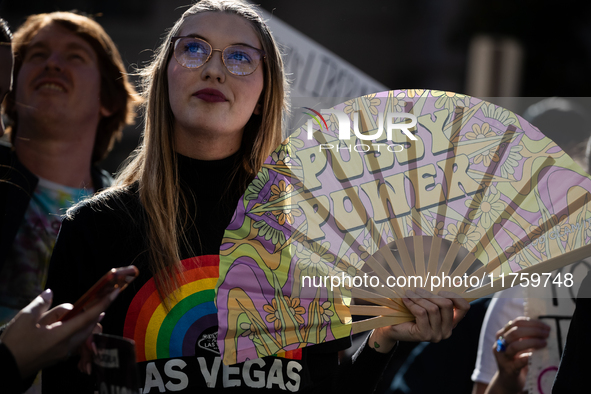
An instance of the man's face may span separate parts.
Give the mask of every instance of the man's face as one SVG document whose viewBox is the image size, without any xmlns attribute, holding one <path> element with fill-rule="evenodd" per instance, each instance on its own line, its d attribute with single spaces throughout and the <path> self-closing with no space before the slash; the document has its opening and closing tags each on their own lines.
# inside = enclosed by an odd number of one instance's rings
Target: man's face
<svg viewBox="0 0 591 394">
<path fill-rule="evenodd" d="M 16 79 L 16 105 L 19 122 L 27 117 L 46 124 L 50 122 L 67 122 L 71 124 L 94 122 L 98 125 L 101 116 L 109 115 L 102 106 L 100 100 L 100 73 L 95 52 L 89 43 L 69 30 L 57 24 L 51 24 L 38 31 L 27 47 L 23 62 Z M 24 137 L 19 128 L 19 137 Z"/>
<path fill-rule="evenodd" d="M 12 85 L 13 58 L 12 51 L 10 45 L 1 45 L 0 48 L 0 104 L 5 99 L 6 95 L 10 92 Z M 0 138 L 4 133 L 4 125 L 2 120 L 0 120 Z"/>
</svg>

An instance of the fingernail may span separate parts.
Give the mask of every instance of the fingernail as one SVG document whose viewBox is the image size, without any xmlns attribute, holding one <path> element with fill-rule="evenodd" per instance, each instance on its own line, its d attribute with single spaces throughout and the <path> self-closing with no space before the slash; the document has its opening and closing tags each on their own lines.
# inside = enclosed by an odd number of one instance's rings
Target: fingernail
<svg viewBox="0 0 591 394">
<path fill-rule="evenodd" d="M 99 316 L 98 322 L 100 323 L 103 319 L 105 315 L 105 312 L 102 312 Z"/>
<path fill-rule="evenodd" d="M 119 295 L 120 289 L 115 289 L 109 296 L 110 301 L 112 301 Z"/>
<path fill-rule="evenodd" d="M 52 300 L 52 293 L 51 289 L 47 289 L 41 293 L 41 296 L 44 301 L 50 303 Z"/>
<path fill-rule="evenodd" d="M 93 350 L 93 354 L 96 356 L 98 356 L 98 353 L 96 345 L 93 341 L 91 344 Z"/>
</svg>

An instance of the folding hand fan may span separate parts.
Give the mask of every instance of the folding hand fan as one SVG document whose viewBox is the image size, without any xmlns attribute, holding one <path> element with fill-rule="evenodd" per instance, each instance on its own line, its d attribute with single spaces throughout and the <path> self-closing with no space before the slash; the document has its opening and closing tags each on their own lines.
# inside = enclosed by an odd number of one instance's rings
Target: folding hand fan
<svg viewBox="0 0 591 394">
<path fill-rule="evenodd" d="M 503 108 L 472 97 L 448 92 L 421 90 L 402 90 L 375 94 L 350 100 L 314 117 L 277 148 L 246 191 L 225 234 L 220 253 L 220 277 L 217 288 L 218 342 L 226 365 L 272 354 L 292 356 L 305 347 L 373 328 L 415 320 L 399 299 L 406 289 L 422 287 L 435 293 L 442 289 L 451 290 L 468 299 L 476 299 L 515 284 L 534 273 L 548 272 L 590 255 L 591 179 L 555 144 L 524 119 Z M 368 300 L 375 305 L 351 305 L 351 298 Z M 517 281 L 498 279 L 510 273 L 521 273 Z M 351 314 L 373 317 L 352 323 Z"/>
</svg>

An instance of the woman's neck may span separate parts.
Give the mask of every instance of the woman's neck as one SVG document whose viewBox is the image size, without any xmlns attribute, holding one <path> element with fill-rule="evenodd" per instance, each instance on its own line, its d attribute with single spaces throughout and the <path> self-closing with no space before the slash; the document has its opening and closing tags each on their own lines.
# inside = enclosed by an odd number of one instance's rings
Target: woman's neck
<svg viewBox="0 0 591 394">
<path fill-rule="evenodd" d="M 241 145 L 242 131 L 239 136 L 235 135 L 217 135 L 214 133 L 209 133 L 197 134 L 185 131 L 180 128 L 175 128 L 175 143 L 177 152 L 185 156 L 196 159 L 208 161 L 224 159 L 234 154 L 239 150 Z"/>
<path fill-rule="evenodd" d="M 238 191 L 238 197 L 242 194 L 240 170 L 240 161 L 239 159 L 240 151 L 226 158 L 217 160 L 206 160 L 196 159 L 177 153 L 177 158 L 178 172 L 181 188 L 200 199 L 205 199 L 219 201 L 231 188 L 233 197 Z"/>
</svg>

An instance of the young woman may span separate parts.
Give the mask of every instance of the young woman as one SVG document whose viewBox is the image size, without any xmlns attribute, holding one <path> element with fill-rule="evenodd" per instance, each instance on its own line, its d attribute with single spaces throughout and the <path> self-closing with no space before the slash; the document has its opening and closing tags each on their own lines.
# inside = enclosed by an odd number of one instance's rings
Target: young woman
<svg viewBox="0 0 591 394">
<path fill-rule="evenodd" d="M 336 341 L 306 349 L 301 360 L 289 360 L 270 357 L 228 367 L 222 365 L 216 341 L 217 325 L 216 311 L 191 320 L 189 311 L 181 317 L 169 312 L 170 293 L 176 301 L 185 298 L 179 286 L 190 280 L 188 272 L 197 272 L 197 279 L 213 279 L 205 273 L 216 273 L 221 239 L 239 198 L 266 158 L 280 142 L 282 120 L 287 111 L 285 82 L 282 60 L 271 33 L 251 5 L 237 1 L 205 0 L 191 6 L 173 27 L 144 74 L 144 91 L 146 98 L 144 139 L 132 160 L 118 178 L 117 186 L 75 207 L 65 220 L 53 255 L 48 283 L 55 292 L 56 300 L 74 300 L 110 267 L 136 264 L 142 273 L 112 306 L 103 322 L 104 332 L 135 339 L 143 392 L 194 391 L 199 388 L 247 391 L 257 389 L 307 392 L 342 387 L 372 391 L 398 339 L 439 340 L 450 335 L 453 327 L 469 308 L 467 302 L 433 296 L 405 301 L 417 318 L 417 322 L 373 331 L 367 345 L 359 350 L 352 365 L 338 365 L 337 351 L 350 345 L 350 341 Z M 44 390 L 79 391 L 84 383 L 66 364 L 43 372 Z M 205 287 L 202 293 L 208 293 L 213 306 L 213 292 Z"/>
</svg>

